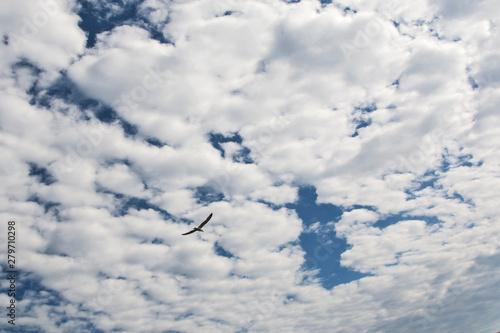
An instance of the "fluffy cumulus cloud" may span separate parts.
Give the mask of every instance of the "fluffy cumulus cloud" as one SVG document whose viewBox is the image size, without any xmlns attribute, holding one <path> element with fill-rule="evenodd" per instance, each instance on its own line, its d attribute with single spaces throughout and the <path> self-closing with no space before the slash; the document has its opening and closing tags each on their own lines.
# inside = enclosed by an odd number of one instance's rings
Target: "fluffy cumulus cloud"
<svg viewBox="0 0 500 333">
<path fill-rule="evenodd" d="M 356 0 L 248 1 L 91 1 L 27 0 L 3 2 L 0 8 L 0 145 L 2 245 L 7 243 L 7 221 L 17 222 L 16 326 L 2 318 L 1 329 L 14 332 L 464 332 L 493 333 L 499 330 L 500 218 L 497 207 L 500 190 L 499 150 L 500 50 L 499 4 L 493 0 L 398 2 Z M 3 309 L 11 300 L 8 279 L 2 279 L 0 299 Z M 212 213 L 213 217 L 201 233 L 181 236 Z M 9 269 L 6 259 L 1 265 L 4 276 Z"/>
</svg>

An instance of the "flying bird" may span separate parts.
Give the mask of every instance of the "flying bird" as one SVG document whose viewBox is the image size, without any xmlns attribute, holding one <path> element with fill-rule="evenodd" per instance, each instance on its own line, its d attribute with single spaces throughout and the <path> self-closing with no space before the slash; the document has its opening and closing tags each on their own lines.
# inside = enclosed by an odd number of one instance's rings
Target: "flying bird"
<svg viewBox="0 0 500 333">
<path fill-rule="evenodd" d="M 210 220 L 213 214 L 211 213 L 199 226 L 194 228 L 190 231 L 187 232 L 181 235 L 188 235 L 195 232 L 195 231 L 199 231 L 204 232 L 204 230 L 202 230 L 203 226 Z"/>
</svg>

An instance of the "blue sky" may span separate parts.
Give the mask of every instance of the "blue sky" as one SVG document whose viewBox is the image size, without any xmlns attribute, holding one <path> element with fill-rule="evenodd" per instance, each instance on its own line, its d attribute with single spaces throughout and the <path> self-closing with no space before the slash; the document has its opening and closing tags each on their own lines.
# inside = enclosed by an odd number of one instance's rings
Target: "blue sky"
<svg viewBox="0 0 500 333">
<path fill-rule="evenodd" d="M 1 245 L 6 239 L 6 221 L 18 221 L 17 326 L 0 321 L 0 332 L 465 332 L 494 333 L 498 331 L 500 258 L 498 196 L 500 192 L 499 117 L 500 86 L 498 2 L 488 0 L 474 2 L 438 0 L 408 3 L 365 0 L 137 1 L 8 0 L 0 9 L 0 84 L 0 182 Z M 181 236 L 213 213 L 204 233 Z M 9 303 L 7 279 L 1 281 L 0 305 Z M 5 259 L 0 266 L 5 275 L 7 268 Z"/>
</svg>

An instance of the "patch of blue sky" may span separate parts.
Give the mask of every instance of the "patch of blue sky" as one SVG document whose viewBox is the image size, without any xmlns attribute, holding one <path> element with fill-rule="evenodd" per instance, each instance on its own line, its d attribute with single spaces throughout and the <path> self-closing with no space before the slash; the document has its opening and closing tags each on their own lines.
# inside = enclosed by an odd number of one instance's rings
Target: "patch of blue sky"
<svg viewBox="0 0 500 333">
<path fill-rule="evenodd" d="M 39 166 L 35 163 L 30 162 L 28 164 L 30 168 L 29 176 L 35 177 L 38 181 L 46 185 L 50 185 L 55 182 L 56 182 L 56 180 L 48 170 L 44 167 Z"/>
<path fill-rule="evenodd" d="M 142 244 L 149 244 L 160 245 L 164 243 L 162 239 L 154 237 L 156 238 L 150 239 L 145 239 L 145 240 L 140 243 Z"/>
<path fill-rule="evenodd" d="M 11 326 L 7 332 L 12 333 L 43 333 L 43 331 L 38 326 L 34 327 L 32 326 L 28 326 L 22 323 L 22 318 L 16 319 L 16 321 L 17 321 L 15 326 Z M 103 331 L 90 331 L 93 333 L 101 332 Z"/>
<path fill-rule="evenodd" d="M 456 163 L 457 166 L 461 166 L 472 167 L 475 165 L 470 161 L 473 159 L 473 155 L 471 154 L 466 154 L 458 157 L 458 163 Z"/>
<path fill-rule="evenodd" d="M 442 156 L 441 163 L 439 167 L 435 169 L 429 170 L 423 175 L 416 180 L 413 187 L 404 191 L 409 195 L 409 199 L 415 198 L 417 192 L 429 187 L 437 189 L 441 188 L 438 182 L 441 176 L 441 174 L 450 171 L 450 169 L 458 167 L 468 167 L 481 166 L 483 162 L 481 161 L 474 163 L 472 161 L 474 156 L 470 154 L 461 155 L 457 157 L 455 156 L 451 157 L 446 151 Z"/>
<path fill-rule="evenodd" d="M 235 13 L 237 12 L 230 10 L 225 11 L 222 15 L 216 15 L 217 17 L 230 16 Z"/>
<path fill-rule="evenodd" d="M 434 170 L 430 172 L 426 173 L 422 179 L 419 183 L 418 188 L 416 188 L 416 192 L 417 191 L 421 190 L 427 187 L 431 187 L 434 188 L 437 186 L 436 183 L 438 181 L 439 177 Z"/>
<path fill-rule="evenodd" d="M 234 162 L 248 164 L 254 163 L 254 162 L 250 155 L 251 152 L 249 148 L 245 147 L 243 147 L 235 153 L 232 158 Z"/>
<path fill-rule="evenodd" d="M 446 195 L 446 198 L 449 199 L 455 199 L 472 207 L 476 206 L 475 205 L 474 201 L 471 199 L 465 199 L 462 195 L 457 192 L 454 192 L 451 194 Z"/>
<path fill-rule="evenodd" d="M 265 73 L 267 70 L 266 61 L 264 60 L 259 61 L 259 62 L 257 66 L 256 73 Z M 242 92 L 238 90 L 238 94 Z"/>
<path fill-rule="evenodd" d="M 282 208 L 283 206 L 284 205 L 276 204 L 260 199 L 257 200 L 257 202 L 264 204 L 270 208 L 274 210 L 278 210 Z"/>
<path fill-rule="evenodd" d="M 250 331 L 246 328 L 240 328 L 234 333 L 246 333 Z"/>
<path fill-rule="evenodd" d="M 21 68 L 26 68 L 31 70 L 33 74 L 38 75 L 42 73 L 43 71 L 42 69 L 35 64 L 31 62 L 27 59 L 25 58 L 21 58 L 20 60 L 13 64 L 12 68 L 14 71 Z"/>
<path fill-rule="evenodd" d="M 359 106 L 355 107 L 356 112 L 357 111 L 361 111 L 361 113 L 369 113 L 373 112 L 377 110 L 377 107 L 375 103 L 371 103 L 371 104 L 364 106 Z"/>
<path fill-rule="evenodd" d="M 438 170 L 430 170 L 413 182 L 413 187 L 409 189 L 408 189 L 404 192 L 409 195 L 409 199 L 414 199 L 416 196 L 416 192 L 420 191 L 428 187 L 434 188 L 438 188 L 440 187 L 437 183 L 439 179 L 439 177 Z"/>
<path fill-rule="evenodd" d="M 133 197 L 124 197 L 123 206 L 122 204 L 121 210 L 122 214 L 126 216 L 126 212 L 130 209 L 143 210 L 147 210 L 151 209 L 157 212 L 163 217 L 167 219 L 171 218 L 171 214 L 166 211 L 167 210 L 162 209 L 157 206 L 150 203 L 146 200 L 141 198 Z"/>
<path fill-rule="evenodd" d="M 151 209 L 157 212 L 165 219 L 172 219 L 173 217 L 169 212 L 157 206 L 152 204 L 145 199 L 126 195 L 121 193 L 117 193 L 96 185 L 96 193 L 104 193 L 113 195 L 114 198 L 118 200 L 119 204 L 115 207 L 114 216 L 124 216 L 128 214 L 129 209 L 142 210 L 147 210 Z"/>
<path fill-rule="evenodd" d="M 21 333 L 38 333 L 44 331 L 38 326 L 26 325 L 25 317 L 31 317 L 31 314 L 35 312 L 43 306 L 52 308 L 54 312 L 59 307 L 64 307 L 66 301 L 58 292 L 43 285 L 31 274 L 22 270 L 18 270 L 16 277 L 16 301 L 18 305 L 18 315 L 16 319 L 16 325 L 9 327 L 8 332 Z M 71 326 L 80 331 L 99 333 L 104 333 L 104 331 L 97 329 L 92 323 L 81 316 L 66 316 L 54 323 L 57 327 L 61 327 L 65 324 L 71 321 Z"/>
<path fill-rule="evenodd" d="M 51 290 L 44 286 L 31 274 L 22 270 L 18 270 L 16 278 L 17 278 L 16 289 L 16 301 L 20 302 L 24 300 L 35 299 L 47 305 L 52 306 L 56 306 L 61 305 L 63 299 L 57 291 Z M 25 313 L 29 313 L 37 305 L 33 305 L 31 302 L 27 302 L 24 309 Z M 45 295 L 42 297 L 37 297 L 37 296 Z"/>
<path fill-rule="evenodd" d="M 245 146 L 241 146 L 243 140 L 239 134 L 236 132 L 231 135 L 225 136 L 220 133 L 209 133 L 209 141 L 215 149 L 219 150 L 221 157 L 225 158 L 226 153 L 221 144 L 222 143 L 233 142 L 239 144 L 241 147 L 237 152 L 233 154 L 232 159 L 234 162 L 241 163 L 250 164 L 254 162 L 250 156 L 251 150 Z"/>
<path fill-rule="evenodd" d="M 432 35 L 432 36 L 437 38 L 439 40 L 445 40 L 445 37 L 444 37 L 440 34 L 434 29 L 432 29 L 432 28 L 428 30 L 433 33 L 430 35 Z"/>
<path fill-rule="evenodd" d="M 82 318 L 76 318 L 72 317 L 70 318 L 68 317 L 55 323 L 59 327 L 66 323 L 71 322 L 70 326 L 72 330 L 76 331 L 85 332 L 100 333 L 104 333 L 105 331 L 96 328 L 94 324 L 90 321 L 86 319 Z M 64 329 L 64 331 L 69 331 L 66 329 Z"/>
<path fill-rule="evenodd" d="M 175 321 L 179 321 L 179 320 L 188 318 L 194 315 L 195 314 L 191 312 L 187 312 L 185 313 L 184 313 L 180 315 L 175 318 Z"/>
<path fill-rule="evenodd" d="M 25 91 L 31 96 L 36 96 L 40 91 L 38 84 L 38 76 L 44 71 L 36 65 L 25 58 L 22 59 L 15 63 L 11 68 L 14 75 L 17 75 L 17 72 L 22 69 L 28 69 L 31 73 L 36 78 L 30 87 Z M 31 98 L 30 104 L 35 104 L 34 99 L 35 98 Z"/>
<path fill-rule="evenodd" d="M 360 205 L 356 204 L 350 207 L 351 208 L 344 210 L 346 211 L 350 211 L 358 209 L 364 209 L 372 211 L 377 211 L 377 208 L 375 206 L 365 205 Z"/>
<path fill-rule="evenodd" d="M 327 223 L 338 221 L 343 212 L 341 208 L 331 204 L 316 203 L 317 197 L 316 188 L 312 186 L 308 186 L 299 188 L 297 202 L 293 204 L 287 204 L 286 207 L 290 209 L 294 209 L 302 220 L 307 231 L 309 226 L 319 223 L 317 230 L 303 232 L 299 238 L 299 243 L 306 253 L 303 269 L 309 271 L 320 270 L 316 276 L 325 288 L 330 289 L 337 285 L 347 283 L 361 278 L 368 275 L 354 271 L 347 267 L 341 266 L 340 262 L 341 254 L 350 248 L 344 238 L 337 238 L 335 231 L 331 228 L 323 228 Z"/>
<path fill-rule="evenodd" d="M 128 25 L 133 25 L 141 27 L 149 32 L 151 38 L 160 42 L 171 44 L 172 42 L 166 38 L 158 27 L 147 20 L 145 16 L 141 14 L 140 6 L 144 3 L 144 0 L 132 1 L 111 0 L 106 2 L 80 1 L 80 8 L 77 14 L 80 16 L 81 20 L 79 26 L 87 35 L 87 40 L 86 47 L 91 48 L 95 46 L 97 40 L 96 37 L 99 33 L 110 31 L 117 26 Z M 167 17 L 164 23 L 169 23 Z"/>
<path fill-rule="evenodd" d="M 294 209 L 303 222 L 306 227 L 316 222 L 325 223 L 338 220 L 342 213 L 342 209 L 341 208 L 331 204 L 316 203 L 317 195 L 315 186 L 304 186 L 299 188 L 297 202 L 292 204 L 286 204 L 285 206 L 290 209 Z"/>
<path fill-rule="evenodd" d="M 395 214 L 391 214 L 387 215 L 372 225 L 372 226 L 380 229 L 384 229 L 389 226 L 396 224 L 402 221 L 411 220 L 418 220 L 425 221 L 428 225 L 432 225 L 437 224 L 441 222 L 437 217 L 433 216 L 413 215 L 406 211 Z"/>
<path fill-rule="evenodd" d="M 44 200 L 37 195 L 35 194 L 31 195 L 28 199 L 29 202 L 34 202 L 38 204 L 40 206 L 44 208 L 44 212 L 45 214 L 49 213 L 56 218 L 57 221 L 62 221 L 62 217 L 60 215 L 59 206 L 62 205 L 58 202 L 56 202 Z"/>
<path fill-rule="evenodd" d="M 365 119 L 360 119 L 353 122 L 357 124 L 354 134 L 351 135 L 351 137 L 355 137 L 359 135 L 359 129 L 367 127 L 371 125 L 372 124 L 372 120 L 371 119 L 363 120 Z"/>
<path fill-rule="evenodd" d="M 219 244 L 217 240 L 214 244 L 214 251 L 217 255 L 222 256 L 228 258 L 234 258 L 235 256 L 230 252 L 225 249 L 221 246 Z"/>
<path fill-rule="evenodd" d="M 469 76 L 468 79 L 469 84 L 473 90 L 475 90 L 480 87 L 479 86 L 473 76 Z"/>
<path fill-rule="evenodd" d="M 231 137 L 226 137 L 223 135 L 219 133 L 209 133 L 209 141 L 214 148 L 218 150 L 223 158 L 225 157 L 225 151 L 220 144 L 220 143 L 229 142 L 235 142 L 240 143 L 241 143 L 241 137 L 238 135 L 237 137 L 235 133 L 235 135 Z M 238 142 L 238 138 L 239 138 L 239 142 Z"/>
<path fill-rule="evenodd" d="M 135 136 L 138 132 L 137 126 L 130 123 L 118 115 L 118 113 L 112 108 L 95 99 L 87 97 L 68 77 L 65 73 L 61 73 L 61 76 L 45 91 L 41 95 L 40 91 L 33 91 L 31 103 L 41 107 L 50 108 L 52 99 L 60 99 L 68 104 L 77 106 L 82 111 L 81 116 L 84 119 L 89 120 L 89 118 L 84 111 L 91 111 L 98 120 L 104 123 L 108 123 L 119 122 L 126 136 Z M 63 109 L 59 112 L 66 112 Z"/>
<path fill-rule="evenodd" d="M 113 166 L 117 164 L 123 164 L 131 168 L 132 164 L 129 160 L 125 158 L 126 159 L 119 159 L 113 158 L 115 159 L 108 159 L 108 160 L 104 162 L 104 166 Z"/>
<path fill-rule="evenodd" d="M 351 13 L 356 14 L 357 12 L 357 10 L 353 9 L 352 9 L 349 7 L 345 7 L 344 9 L 344 13 Z M 323 1 L 322 2 L 323 4 Z"/>
<path fill-rule="evenodd" d="M 316 276 L 324 288 L 330 289 L 338 285 L 348 283 L 369 275 L 355 271 L 348 267 L 345 267 L 340 264 L 341 254 L 351 248 L 344 239 L 336 237 L 334 232 L 323 234 L 309 232 L 301 234 L 299 238 L 300 244 L 306 253 L 305 262 L 302 268 L 307 271 L 320 270 Z"/>
<path fill-rule="evenodd" d="M 484 163 L 483 161 L 473 162 L 473 154 L 465 154 L 458 156 L 452 156 L 446 151 L 442 156 L 441 165 L 436 169 L 427 171 L 424 175 L 414 182 L 414 187 L 405 191 L 409 200 L 416 198 L 417 192 L 429 187 L 436 189 L 443 188 L 438 184 L 441 174 L 448 172 L 453 168 L 464 167 L 479 167 Z M 456 199 L 471 206 L 475 205 L 473 201 L 469 199 L 465 199 L 460 193 L 454 192 L 451 194 L 447 194 L 444 196 L 448 199 Z"/>
<path fill-rule="evenodd" d="M 356 124 L 355 132 L 351 135 L 351 137 L 355 137 L 359 135 L 359 129 L 367 127 L 371 125 L 372 121 L 369 114 L 377 110 L 377 108 L 376 104 L 372 103 L 367 105 L 354 107 L 354 111 L 353 114 L 354 116 L 353 123 Z"/>
<path fill-rule="evenodd" d="M 156 147 L 161 148 L 164 146 L 168 145 L 157 138 L 153 137 L 149 137 L 151 138 L 147 138 L 145 141 L 149 144 Z"/>
<path fill-rule="evenodd" d="M 439 168 L 440 168 L 440 171 L 445 172 L 449 171 L 449 170 L 452 165 L 450 161 L 447 157 L 447 152 L 445 152 L 442 156 L 441 164 Z"/>
<path fill-rule="evenodd" d="M 200 186 L 195 188 L 194 198 L 198 199 L 197 200 L 197 203 L 205 204 L 209 204 L 213 202 L 217 202 L 225 199 L 224 193 L 216 191 L 213 187 L 209 186 Z"/>
<path fill-rule="evenodd" d="M 242 143 L 242 139 L 240 135 L 237 133 L 233 133 L 233 135 L 229 136 L 224 136 L 223 134 L 219 133 L 209 133 L 209 141 L 214 148 L 220 151 L 221 155 L 221 157 L 225 157 L 225 151 L 220 144 L 222 143 L 233 142 L 240 144 Z"/>
<path fill-rule="evenodd" d="M 57 80 L 40 95 L 40 90 L 32 91 L 32 98 L 30 103 L 45 107 L 50 108 L 52 99 L 57 98 L 62 100 L 68 103 L 77 105 L 82 109 L 94 106 L 99 104 L 98 101 L 92 100 L 86 97 L 67 76 L 63 71 Z"/>
</svg>

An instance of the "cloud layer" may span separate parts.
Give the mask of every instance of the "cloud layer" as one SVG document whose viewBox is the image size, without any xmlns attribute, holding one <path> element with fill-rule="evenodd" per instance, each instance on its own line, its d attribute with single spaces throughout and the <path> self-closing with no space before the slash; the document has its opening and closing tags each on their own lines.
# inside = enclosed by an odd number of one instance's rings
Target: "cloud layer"
<svg viewBox="0 0 500 333">
<path fill-rule="evenodd" d="M 379 1 L 155 1 L 125 2 L 121 6 L 98 1 L 62 2 L 54 0 L 6 2 L 0 10 L 1 51 L 0 160 L 0 216 L 3 221 L 17 220 L 19 231 L 18 332 L 105 332 L 116 330 L 135 332 L 470 332 L 491 333 L 499 329 L 499 217 L 497 201 L 500 192 L 497 108 L 500 96 L 498 4 L 493 1 L 430 1 L 404 4 Z M 363 277 L 327 288 L 321 279 L 334 263 Z M 201 222 L 211 211 L 215 215 L 203 232 L 186 237 L 179 235 Z M 314 204 L 305 205 L 300 189 L 313 188 L 318 195 Z M 0 305 L 10 302 L 5 292 L 1 293 Z M 320 215 L 336 209 L 342 212 L 337 216 Z M 3 319 L 2 328 L 13 329 Z"/>
</svg>

